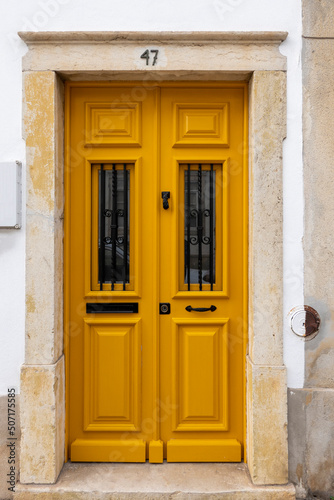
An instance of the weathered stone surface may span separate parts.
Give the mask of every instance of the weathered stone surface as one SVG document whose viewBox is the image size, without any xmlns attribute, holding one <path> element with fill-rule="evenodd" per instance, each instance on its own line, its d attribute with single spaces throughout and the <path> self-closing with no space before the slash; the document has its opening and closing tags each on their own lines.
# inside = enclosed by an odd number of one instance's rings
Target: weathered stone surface
<svg viewBox="0 0 334 500">
<path fill-rule="evenodd" d="M 288 438 L 289 460 L 289 480 L 295 484 L 296 488 L 296 494 L 297 498 L 307 498 L 307 484 L 306 455 L 306 439 L 305 441 L 306 433 L 305 402 L 307 393 L 302 389 L 288 389 Z"/>
<path fill-rule="evenodd" d="M 26 364 L 47 364 L 62 353 L 62 287 L 56 280 L 61 268 L 59 250 L 57 251 L 57 243 L 62 249 L 63 228 L 62 221 L 55 222 L 49 217 L 37 214 L 27 214 L 27 259 L 29 263 L 27 267 L 26 278 L 27 285 L 26 290 Z"/>
<path fill-rule="evenodd" d="M 282 143 L 286 133 L 286 76 L 284 72 L 255 72 L 251 81 L 250 104 L 250 130 L 249 223 L 249 351 L 251 359 L 255 364 L 270 365 L 283 365 L 283 345 L 282 304 L 283 289 L 282 272 L 283 259 L 282 234 L 283 217 L 282 206 Z"/>
<path fill-rule="evenodd" d="M 334 14 L 334 4 L 332 0 L 302 0 L 303 35 L 309 37 L 334 37 L 334 26 L 333 22 Z"/>
<path fill-rule="evenodd" d="M 24 111 L 23 136 L 26 141 L 27 161 L 27 209 L 48 216 L 52 215 L 57 216 L 56 210 L 55 173 L 55 103 L 56 95 L 55 91 L 56 81 L 56 76 L 54 72 L 27 72 L 23 73 L 24 95 L 23 107 Z"/>
<path fill-rule="evenodd" d="M 334 387 L 333 369 L 334 363 L 334 326 L 333 321 L 334 299 L 334 237 L 331 229 L 334 217 L 334 179 L 332 166 L 334 154 L 334 117 L 332 112 L 334 105 L 334 88 L 332 83 L 334 76 L 334 40 L 304 40 L 304 51 L 303 82 L 304 88 L 303 97 L 304 109 L 303 116 L 304 138 L 304 172 L 305 218 L 304 252 L 305 270 L 305 302 L 316 309 L 319 313 L 322 321 L 320 333 L 316 338 L 305 344 L 306 355 L 305 364 L 305 385 L 309 387 Z"/>
<path fill-rule="evenodd" d="M 218 500 L 222 499 L 229 500 L 295 500 L 294 490 L 290 487 L 267 487 L 267 491 L 263 490 L 261 491 L 257 490 L 240 492 L 193 493 L 178 492 L 170 493 L 165 493 L 155 492 L 151 493 L 131 492 L 100 493 L 95 491 L 89 492 L 46 492 L 37 491 L 31 487 L 32 492 L 26 491 L 15 494 L 15 499 L 20 500 L 106 500 L 154 500 L 158 499 L 165 500 L 200 500 L 204 499 L 211 500 Z"/>
<path fill-rule="evenodd" d="M 241 43 L 253 43 L 257 44 L 264 43 L 279 43 L 287 38 L 288 33 L 276 31 L 251 31 L 247 32 L 237 31 L 64 31 L 57 32 L 53 31 L 28 31 L 24 32 L 19 32 L 19 36 L 28 44 L 39 44 L 43 43 L 48 44 L 79 43 L 81 42 L 94 44 L 103 42 L 113 44 L 124 44 L 128 43 L 137 44 L 151 42 L 169 44 L 177 44 L 202 43 L 202 44 L 215 42 L 224 43 L 228 42 L 236 44 Z"/>
<path fill-rule="evenodd" d="M 15 458 L 13 455 L 10 457 L 11 461 L 14 457 L 15 462 L 10 464 L 8 462 L 10 451 L 8 444 L 12 441 L 8 439 L 9 435 L 8 428 L 8 400 L 7 396 L 1 396 L 0 399 L 0 500 L 9 500 L 13 498 L 12 492 L 7 490 L 10 485 L 6 482 L 11 479 L 7 475 L 10 471 L 11 466 L 15 467 L 15 474 L 16 480 L 18 480 L 19 470 L 20 446 L 20 430 L 19 407 L 20 394 L 16 394 L 15 399 L 15 415 L 10 415 L 15 418 L 15 435 L 11 437 L 15 437 Z"/>
<path fill-rule="evenodd" d="M 307 498 L 308 492 L 325 499 L 334 489 L 334 450 L 333 446 L 334 438 L 334 389 L 289 389 L 289 477 L 296 485 L 297 498 Z"/>
<path fill-rule="evenodd" d="M 99 500 L 124 499 L 170 499 L 179 500 L 184 499 L 199 500 L 203 499 L 256 500 L 291 500 L 295 498 L 293 485 L 264 487 L 252 485 L 245 464 L 174 464 L 170 463 L 158 464 L 76 464 L 66 463 L 62 471 L 57 484 L 45 487 L 20 485 L 16 498 L 22 500 L 30 500 L 34 498 L 53 499 Z"/>
<path fill-rule="evenodd" d="M 286 33 L 214 33 L 206 32 L 172 33 L 154 32 L 143 34 L 139 42 L 140 35 L 135 33 L 108 33 L 70 32 L 68 33 L 48 33 L 43 36 L 32 33 L 19 33 L 30 49 L 24 58 L 23 64 L 24 70 L 35 70 L 42 71 L 49 70 L 58 71 L 64 74 L 68 72 L 83 72 L 128 71 L 139 70 L 144 74 L 148 71 L 152 72 L 185 70 L 218 71 L 232 71 L 249 72 L 255 70 L 261 70 L 286 69 L 286 58 L 280 54 L 278 47 L 286 37 Z M 145 63 L 140 59 L 143 41 L 159 48 L 159 61 L 155 67 L 146 67 Z M 95 49 L 98 42 L 98 50 Z"/>
<path fill-rule="evenodd" d="M 62 320 L 63 272 L 62 265 L 63 251 L 62 247 L 63 233 L 63 173 L 62 164 L 63 148 L 62 144 L 63 132 L 63 118 L 60 83 L 53 72 L 38 72 L 24 74 L 25 97 L 24 102 L 24 133 L 27 149 L 27 197 L 26 280 L 26 364 L 52 364 L 62 353 L 62 335 L 63 329 Z"/>
<path fill-rule="evenodd" d="M 23 365 L 21 373 L 21 418 L 22 426 L 20 482 L 25 483 L 51 483 L 55 482 L 62 467 L 64 460 L 65 409 L 64 384 L 64 358 L 63 356 L 53 365 Z"/>
<path fill-rule="evenodd" d="M 287 405 L 286 382 L 286 369 L 282 366 L 264 366 L 254 365 L 248 356 L 247 361 L 247 382 L 248 386 L 247 397 L 247 430 L 248 440 L 247 444 L 248 456 L 248 465 L 252 479 L 255 484 L 285 484 L 288 480 L 288 459 L 287 436 Z"/>
</svg>

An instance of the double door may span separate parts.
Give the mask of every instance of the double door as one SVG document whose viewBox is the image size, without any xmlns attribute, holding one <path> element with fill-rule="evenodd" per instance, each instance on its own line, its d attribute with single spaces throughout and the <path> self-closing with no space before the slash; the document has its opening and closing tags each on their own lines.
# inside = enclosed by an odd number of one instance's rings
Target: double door
<svg viewBox="0 0 334 500">
<path fill-rule="evenodd" d="M 68 429 L 69 456 L 72 461 L 144 462 L 238 461 L 242 459 L 244 435 L 244 396 L 246 231 L 245 226 L 245 86 L 241 84 L 229 85 L 116 85 L 70 84 L 67 89 L 67 127 L 66 207 L 68 211 L 66 235 L 68 248 L 65 280 L 67 289 Z"/>
</svg>

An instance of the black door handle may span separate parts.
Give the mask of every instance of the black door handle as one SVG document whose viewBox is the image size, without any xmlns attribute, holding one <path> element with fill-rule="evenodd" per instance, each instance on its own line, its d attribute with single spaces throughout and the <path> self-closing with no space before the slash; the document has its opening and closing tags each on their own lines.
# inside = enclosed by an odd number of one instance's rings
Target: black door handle
<svg viewBox="0 0 334 500">
<path fill-rule="evenodd" d="M 194 311 L 197 312 L 205 312 L 210 311 L 212 312 L 216 310 L 217 308 L 216 306 L 212 305 L 210 307 L 206 308 L 194 308 L 190 305 L 185 308 L 188 312 Z"/>
<path fill-rule="evenodd" d="M 161 194 L 161 196 L 163 200 L 163 209 L 166 210 L 169 208 L 169 204 L 168 200 L 170 197 L 170 192 L 168 191 L 163 191 Z"/>
</svg>

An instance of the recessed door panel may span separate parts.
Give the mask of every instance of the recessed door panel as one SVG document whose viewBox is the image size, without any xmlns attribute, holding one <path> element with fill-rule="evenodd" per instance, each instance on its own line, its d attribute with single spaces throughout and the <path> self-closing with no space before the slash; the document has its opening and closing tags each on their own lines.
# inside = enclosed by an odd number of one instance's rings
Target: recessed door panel
<svg viewBox="0 0 334 500">
<path fill-rule="evenodd" d="M 85 431 L 139 431 L 139 425 L 141 386 L 141 347 L 140 322 L 98 320 L 85 320 L 84 369 L 85 378 L 84 389 L 84 407 Z"/>
<path fill-rule="evenodd" d="M 228 430 L 228 425 L 227 419 L 228 415 L 228 337 L 227 320 L 218 321 L 182 319 L 175 322 L 173 326 L 173 402 L 174 414 L 173 431 L 207 431 Z"/>
</svg>

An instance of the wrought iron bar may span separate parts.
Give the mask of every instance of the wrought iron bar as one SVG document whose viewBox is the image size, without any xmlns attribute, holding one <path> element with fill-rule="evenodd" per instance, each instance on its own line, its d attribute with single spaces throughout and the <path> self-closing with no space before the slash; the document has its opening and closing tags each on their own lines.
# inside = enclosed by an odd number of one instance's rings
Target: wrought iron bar
<svg viewBox="0 0 334 500">
<path fill-rule="evenodd" d="M 198 213 L 197 226 L 198 246 L 199 244 L 198 251 L 198 279 L 200 290 L 202 290 L 202 247 L 203 223 L 202 216 L 203 218 L 202 209 L 202 168 L 199 164 L 198 175 Z"/>
<path fill-rule="evenodd" d="M 118 217 L 117 210 L 117 172 L 114 163 L 112 166 L 112 203 L 111 226 L 111 246 L 112 244 L 111 253 L 111 289 L 114 290 L 114 286 L 116 281 L 116 250 L 117 232 L 118 226 L 117 221 Z"/>
<path fill-rule="evenodd" d="M 190 164 L 188 164 L 187 177 L 187 273 L 188 291 L 190 291 L 190 216 L 191 218 L 190 211 Z"/>
<path fill-rule="evenodd" d="M 214 277 L 214 273 L 213 269 L 214 269 L 213 263 L 214 255 L 213 247 L 214 241 L 214 237 L 213 232 L 214 228 L 213 223 L 214 211 L 213 200 L 214 202 L 213 195 L 213 164 L 211 164 L 210 173 L 210 286 L 211 292 L 213 289 Z"/>
<path fill-rule="evenodd" d="M 127 289 L 126 288 L 126 284 L 128 277 L 128 266 L 127 262 L 128 246 L 128 182 L 126 164 L 123 164 L 123 174 L 124 178 L 123 187 L 123 192 L 124 224 L 124 230 L 123 263 L 123 290 Z"/>
<path fill-rule="evenodd" d="M 100 167 L 100 194 L 101 198 L 100 207 L 100 237 L 99 260 L 99 276 L 100 290 L 103 290 L 103 284 L 105 280 L 105 240 L 104 242 L 105 236 L 105 213 L 104 215 L 105 209 L 105 172 L 103 163 Z"/>
</svg>

